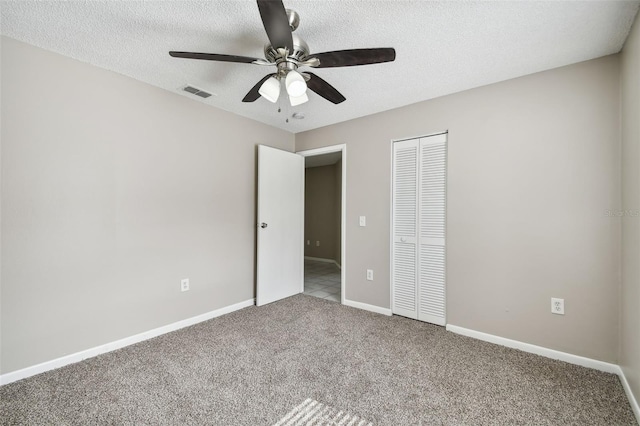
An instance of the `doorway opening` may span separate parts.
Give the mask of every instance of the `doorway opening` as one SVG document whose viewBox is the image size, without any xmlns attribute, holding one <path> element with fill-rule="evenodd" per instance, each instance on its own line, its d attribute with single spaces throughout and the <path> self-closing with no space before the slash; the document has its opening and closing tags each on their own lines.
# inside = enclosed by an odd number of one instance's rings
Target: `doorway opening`
<svg viewBox="0 0 640 426">
<path fill-rule="evenodd" d="M 343 303 L 345 298 L 345 255 L 346 169 L 346 145 L 334 146 L 298 152 L 305 160 L 304 242 L 304 277 L 303 292 L 308 295 L 336 302 Z"/>
</svg>

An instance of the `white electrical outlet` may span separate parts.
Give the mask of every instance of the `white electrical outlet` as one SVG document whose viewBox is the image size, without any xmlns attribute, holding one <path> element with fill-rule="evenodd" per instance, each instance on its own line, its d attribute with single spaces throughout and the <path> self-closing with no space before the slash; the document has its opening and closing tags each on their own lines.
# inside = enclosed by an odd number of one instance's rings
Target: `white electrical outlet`
<svg viewBox="0 0 640 426">
<path fill-rule="evenodd" d="M 307 246 L 311 245 L 310 244 L 310 240 L 307 240 Z"/>
<path fill-rule="evenodd" d="M 565 314 L 564 309 L 564 299 L 556 298 L 551 298 L 551 312 L 554 314 L 563 315 Z"/>
<path fill-rule="evenodd" d="M 190 287 L 189 280 L 190 279 L 186 278 L 181 280 L 181 291 L 183 292 L 188 291 Z"/>
<path fill-rule="evenodd" d="M 365 227 L 366 225 L 366 217 L 364 216 L 360 216 L 359 219 L 359 226 L 361 227 Z"/>
<path fill-rule="evenodd" d="M 370 281 L 373 281 L 373 270 L 371 269 L 367 269 L 366 274 L 366 279 Z"/>
<path fill-rule="evenodd" d="M 320 241 L 316 241 L 316 246 L 320 246 Z"/>
</svg>

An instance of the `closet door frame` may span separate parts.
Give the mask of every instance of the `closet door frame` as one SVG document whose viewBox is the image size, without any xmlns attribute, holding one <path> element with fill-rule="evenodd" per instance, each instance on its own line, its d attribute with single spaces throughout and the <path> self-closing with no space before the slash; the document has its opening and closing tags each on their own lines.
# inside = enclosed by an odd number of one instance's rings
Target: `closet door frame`
<svg viewBox="0 0 640 426">
<path fill-rule="evenodd" d="M 445 144 L 446 148 L 445 173 L 445 236 L 447 227 L 446 210 L 448 191 L 448 156 L 449 134 L 448 130 L 438 132 L 425 135 L 391 140 L 390 147 L 390 166 L 391 174 L 390 197 L 390 239 L 390 271 L 390 310 L 392 315 L 395 314 L 394 309 L 394 220 L 395 200 L 394 196 L 395 180 L 395 143 L 412 140 L 418 141 L 418 147 L 420 147 L 420 140 L 434 136 L 440 135 L 444 135 L 446 139 Z M 444 246 L 445 256 L 445 261 L 444 270 L 445 270 L 444 319 L 444 323 L 431 322 L 431 323 L 445 326 L 447 323 L 447 289 L 446 280 L 447 258 L 446 254 L 447 250 L 446 237 Z M 417 237 L 419 237 L 420 228 L 418 222 L 416 226 Z M 419 274 L 416 278 L 416 286 L 420 285 L 419 284 Z M 417 245 L 419 250 L 420 242 L 418 238 Z M 418 305 L 417 308 L 419 314 L 419 300 L 417 300 Z M 418 163 L 420 153 L 420 149 L 418 151 Z M 415 177 L 419 182 L 419 175 Z M 420 199 L 416 201 L 419 206 Z M 416 260 L 418 262 L 419 251 Z M 418 288 L 416 287 L 416 293 L 418 293 Z"/>
</svg>

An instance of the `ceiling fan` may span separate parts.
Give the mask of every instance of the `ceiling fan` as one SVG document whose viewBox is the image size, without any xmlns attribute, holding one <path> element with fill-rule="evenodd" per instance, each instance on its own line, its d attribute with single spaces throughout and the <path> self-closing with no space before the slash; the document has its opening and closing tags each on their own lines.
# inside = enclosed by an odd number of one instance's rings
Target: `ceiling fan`
<svg viewBox="0 0 640 426">
<path fill-rule="evenodd" d="M 339 104 L 347 99 L 327 82 L 311 72 L 298 72 L 299 67 L 321 68 L 355 66 L 395 61 L 395 50 L 391 48 L 373 48 L 344 50 L 310 54 L 308 45 L 299 37 L 291 33 L 299 26 L 299 16 L 295 11 L 285 8 L 281 0 L 257 0 L 259 12 L 270 43 L 264 47 L 265 59 L 233 55 L 205 53 L 170 51 L 169 54 L 173 57 L 228 62 L 243 63 L 277 67 L 276 73 L 267 74 L 243 98 L 242 102 L 253 102 L 261 96 L 274 103 L 278 100 L 283 82 L 291 105 L 296 106 L 308 102 L 307 89 L 311 90 L 334 104 Z"/>
</svg>

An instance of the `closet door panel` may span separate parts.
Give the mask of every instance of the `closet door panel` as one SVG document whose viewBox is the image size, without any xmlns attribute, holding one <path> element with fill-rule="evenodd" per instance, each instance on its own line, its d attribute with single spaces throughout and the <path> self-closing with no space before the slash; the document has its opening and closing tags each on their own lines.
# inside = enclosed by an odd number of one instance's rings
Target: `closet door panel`
<svg viewBox="0 0 640 426">
<path fill-rule="evenodd" d="M 446 275 L 446 157 L 447 150 L 445 134 L 420 139 L 419 180 L 419 268 L 418 291 L 419 298 L 418 319 L 440 325 L 446 325 L 446 295 L 445 291 Z"/>
<path fill-rule="evenodd" d="M 420 249 L 420 266 L 419 289 L 419 312 L 418 319 L 438 325 L 446 325 L 445 308 L 445 246 L 431 245 L 421 244 Z"/>
<path fill-rule="evenodd" d="M 418 158 L 419 144 L 418 140 L 401 141 L 393 144 L 393 192 L 392 197 L 393 207 L 392 218 L 393 216 L 392 231 L 393 238 L 392 247 L 392 283 L 393 289 L 392 312 L 396 314 L 417 319 L 418 313 L 417 274 L 418 276 L 417 261 L 418 248 L 417 244 L 418 208 L 418 182 L 416 178 L 418 171 Z"/>
<path fill-rule="evenodd" d="M 417 279 L 416 256 L 416 244 L 398 243 L 394 243 L 394 267 L 393 271 L 394 277 L 394 286 L 393 313 L 411 318 L 417 319 L 418 308 L 417 304 L 416 277 Z"/>
</svg>

